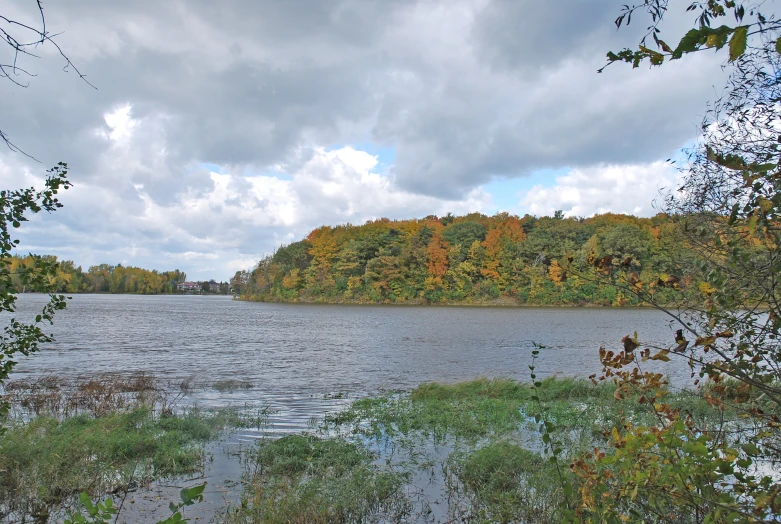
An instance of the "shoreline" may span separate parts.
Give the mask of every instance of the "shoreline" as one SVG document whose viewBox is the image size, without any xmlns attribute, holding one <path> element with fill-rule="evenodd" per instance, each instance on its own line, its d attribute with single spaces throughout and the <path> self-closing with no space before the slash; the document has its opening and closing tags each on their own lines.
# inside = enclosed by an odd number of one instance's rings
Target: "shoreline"
<svg viewBox="0 0 781 524">
<path fill-rule="evenodd" d="M 342 300 L 338 301 L 330 300 L 305 299 L 287 300 L 270 300 L 254 298 L 238 298 L 234 295 L 233 300 L 247 302 L 293 305 L 318 305 L 341 306 L 369 306 L 412 307 L 454 308 L 461 307 L 470 308 L 523 309 L 596 309 L 619 310 L 623 309 L 630 310 L 656 310 L 657 308 L 651 305 L 635 305 L 619 306 L 595 304 L 527 304 L 515 303 L 511 300 L 498 300 L 479 302 L 468 302 L 464 301 L 454 302 L 443 301 L 439 302 L 417 301 L 393 302 L 377 302 Z"/>
</svg>

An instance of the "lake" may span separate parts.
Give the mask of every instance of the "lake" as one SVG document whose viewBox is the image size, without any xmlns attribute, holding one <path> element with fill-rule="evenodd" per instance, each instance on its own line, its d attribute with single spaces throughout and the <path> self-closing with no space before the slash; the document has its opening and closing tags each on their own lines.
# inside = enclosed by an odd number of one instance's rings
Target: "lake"
<svg viewBox="0 0 781 524">
<path fill-rule="evenodd" d="M 227 296 L 196 296 L 75 295 L 50 329 L 56 341 L 28 358 L 23 357 L 11 378 L 47 374 L 72 378 L 96 373 L 144 371 L 173 382 L 187 381 L 208 387 L 197 388 L 190 399 L 206 407 L 265 404 L 277 411 L 279 430 L 294 429 L 351 398 L 386 390 L 408 390 L 425 381 L 453 382 L 483 376 L 528 380 L 534 342 L 544 346 L 537 361 L 537 375 L 587 376 L 600 370 L 597 353 L 600 346 L 619 350 L 622 337 L 637 330 L 641 340 L 669 344 L 677 327 L 670 324 L 667 316 L 652 309 L 563 308 L 515 308 L 274 304 L 236 301 Z M 27 320 L 47 301 L 47 296 L 27 294 L 19 297 L 18 318 Z M 663 368 L 675 384 L 687 384 L 690 371 L 683 361 L 674 361 Z M 221 392 L 207 386 L 223 380 L 242 380 L 253 387 Z"/>
<path fill-rule="evenodd" d="M 255 439 L 307 430 L 311 420 L 341 409 L 357 397 L 389 390 L 409 390 L 426 381 L 455 382 L 482 376 L 514 378 L 528 382 L 535 343 L 545 346 L 537 360 L 537 376 L 586 376 L 599 372 L 598 347 L 619 350 L 622 337 L 637 330 L 640 340 L 668 345 L 676 328 L 664 314 L 650 309 L 430 307 L 273 304 L 235 301 L 225 296 L 197 296 L 75 295 L 48 331 L 55 335 L 55 341 L 29 357 L 21 357 L 11 380 L 53 375 L 68 379 L 86 378 L 108 372 L 133 373 L 144 371 L 173 386 L 185 381 L 193 386 L 180 401 L 209 408 L 232 406 L 252 411 L 262 406 L 271 412 L 263 428 L 239 430 L 206 447 L 211 457 L 201 478 L 208 479 L 207 500 L 187 513 L 206 522 L 220 514 L 227 500 L 236 503 L 241 499 L 243 470 L 237 454 Z M 167 501 L 177 499 L 180 482 L 156 482 L 132 494 L 136 502 L 123 510 L 123 522 L 150 521 L 166 516 Z M 443 480 L 413 477 L 414 488 L 427 496 L 432 521 L 447 520 L 448 508 Z M 28 294 L 19 297 L 17 319 L 29 321 L 46 302 L 48 296 Z M 690 371 L 683 360 L 654 364 L 679 385 L 689 384 Z M 216 388 L 215 383 L 232 380 L 245 382 L 250 388 Z M 180 479 L 182 486 L 194 482 Z"/>
</svg>

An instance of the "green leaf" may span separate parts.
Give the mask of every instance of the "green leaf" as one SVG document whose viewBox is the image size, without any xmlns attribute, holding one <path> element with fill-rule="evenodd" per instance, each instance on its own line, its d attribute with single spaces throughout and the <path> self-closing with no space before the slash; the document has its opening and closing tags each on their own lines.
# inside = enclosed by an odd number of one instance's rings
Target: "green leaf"
<svg viewBox="0 0 781 524">
<path fill-rule="evenodd" d="M 695 51 L 700 43 L 705 40 L 702 32 L 696 29 L 691 29 L 681 40 L 672 54 L 672 59 L 677 59 L 681 58 L 683 54 Z"/>
<path fill-rule="evenodd" d="M 731 39 L 730 38 L 729 46 L 730 62 L 734 61 L 744 54 L 747 46 L 747 26 L 742 26 L 737 28 L 736 28 Z"/>
<path fill-rule="evenodd" d="M 81 492 L 79 496 L 79 500 L 82 505 L 87 509 L 90 510 L 93 506 L 92 502 L 87 492 Z"/>
<path fill-rule="evenodd" d="M 186 505 L 190 505 L 197 501 L 203 500 L 202 494 L 205 489 L 206 483 L 200 485 L 194 486 L 190 488 L 183 488 L 180 493 L 181 501 Z"/>
<path fill-rule="evenodd" d="M 776 47 L 775 45 L 776 50 L 780 55 L 781 53 L 781 36 L 776 42 Z"/>
<path fill-rule="evenodd" d="M 760 451 L 756 445 L 752 443 L 746 443 L 741 447 L 744 452 L 746 452 L 747 455 L 752 456 L 756 456 L 760 454 Z"/>
</svg>

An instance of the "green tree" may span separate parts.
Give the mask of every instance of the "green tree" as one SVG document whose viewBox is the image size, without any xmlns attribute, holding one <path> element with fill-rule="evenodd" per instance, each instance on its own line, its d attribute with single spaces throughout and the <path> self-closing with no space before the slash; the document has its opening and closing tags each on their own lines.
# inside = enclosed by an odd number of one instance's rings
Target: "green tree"
<svg viewBox="0 0 781 524">
<path fill-rule="evenodd" d="M 58 265 L 56 260 L 33 256 L 30 266 L 17 266 L 16 275 L 12 274 L 10 267 L 13 259 L 11 252 L 19 243 L 12 232 L 28 220 L 27 216 L 43 211 L 52 212 L 63 206 L 58 199 L 58 192 L 69 188 L 71 184 L 67 179 L 67 164 L 61 163 L 49 170 L 42 191 L 31 188 L 20 190 L 0 190 L 0 311 L 15 313 L 17 296 L 14 281 L 14 275 L 26 289 L 50 293 L 50 300 L 38 315 L 29 321 L 21 321 L 13 316 L 0 337 L 0 385 L 6 380 L 16 364 L 18 355 L 28 355 L 38 350 L 40 344 L 49 342 L 53 339 L 43 331 L 42 325 L 53 322 L 55 312 L 66 307 L 66 297 L 51 292 L 57 275 Z M 7 415 L 9 405 L 4 401 L 0 401 L 0 417 Z"/>
<path fill-rule="evenodd" d="M 481 223 L 474 221 L 465 221 L 461 222 L 455 222 L 444 229 L 443 234 L 444 239 L 450 244 L 457 254 L 456 259 L 459 262 L 466 260 L 469 250 L 475 241 L 481 242 L 485 240 L 487 232 L 486 228 Z"/>
<path fill-rule="evenodd" d="M 245 292 L 248 285 L 250 281 L 250 274 L 247 270 L 242 270 L 236 272 L 230 281 L 230 286 L 235 294 L 242 294 Z"/>
</svg>

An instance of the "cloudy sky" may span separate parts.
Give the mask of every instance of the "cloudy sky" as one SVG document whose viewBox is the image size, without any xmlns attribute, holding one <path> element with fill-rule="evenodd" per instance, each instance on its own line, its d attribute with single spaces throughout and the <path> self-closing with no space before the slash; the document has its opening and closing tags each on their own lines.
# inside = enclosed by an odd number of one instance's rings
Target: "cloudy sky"
<svg viewBox="0 0 781 524">
<path fill-rule="evenodd" d="M 606 51 L 637 43 L 644 19 L 617 33 L 613 24 L 623 2 L 611 0 L 378 0 L 148 1 L 50 0 L 44 3 L 48 31 L 61 32 L 56 40 L 97 90 L 64 69 L 52 46 L 38 47 L 39 59 L 23 58 L 19 64 L 36 75 L 24 89 L 0 80 L 0 129 L 41 164 L 0 147 L 0 183 L 5 189 L 40 184 L 45 169 L 59 161 L 68 162 L 74 187 L 63 195 L 64 209 L 23 226 L 21 250 L 54 254 L 87 267 L 102 262 L 187 271 L 189 278 L 226 280 L 238 269 L 248 268 L 276 246 L 298 240 L 318 225 L 477 211 L 545 215 L 562 208 L 567 215 L 586 216 L 609 211 L 651 216 L 658 191 L 674 184 L 676 175 L 663 161 L 694 140 L 707 103 L 724 84 L 723 54 L 702 53 L 657 69 L 612 66 L 599 75 Z M 0 10 L 4 16 L 35 24 L 37 13 L 31 0 L 9 0 Z M 669 41 L 675 41 L 693 22 L 681 16 L 668 22 Z M 3 49 L 2 64 L 12 59 Z"/>
</svg>

